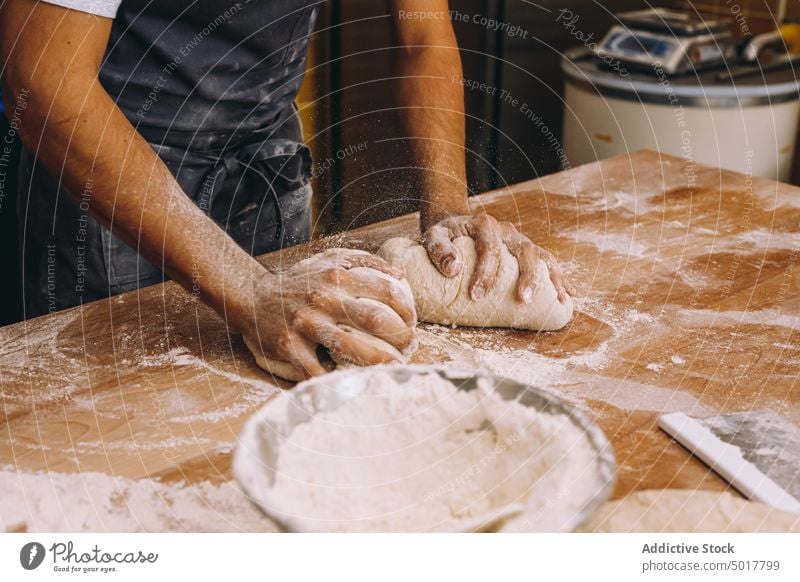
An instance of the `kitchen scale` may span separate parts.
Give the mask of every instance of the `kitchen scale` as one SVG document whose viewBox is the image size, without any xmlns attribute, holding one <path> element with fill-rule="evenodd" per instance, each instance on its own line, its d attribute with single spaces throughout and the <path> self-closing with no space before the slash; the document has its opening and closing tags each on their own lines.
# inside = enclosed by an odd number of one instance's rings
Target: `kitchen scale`
<svg viewBox="0 0 800 582">
<path fill-rule="evenodd" d="M 677 11 L 659 8 L 620 13 L 618 17 L 620 23 L 612 27 L 597 47 L 595 54 L 608 64 L 609 57 L 636 69 L 662 69 L 665 74 L 672 75 L 696 71 L 719 65 L 735 54 L 735 47 L 729 21 L 717 19 L 703 19 Z"/>
<path fill-rule="evenodd" d="M 780 181 L 790 180 L 800 115 L 800 80 L 796 72 L 800 64 L 800 23 L 786 23 L 777 30 L 739 40 L 730 32 L 736 28 L 734 19 L 706 19 L 676 11 L 657 8 L 624 13 L 597 46 L 583 44 L 565 52 L 561 65 L 565 76 L 565 102 L 562 141 L 570 167 L 641 149 L 653 149 L 704 164 Z"/>
</svg>

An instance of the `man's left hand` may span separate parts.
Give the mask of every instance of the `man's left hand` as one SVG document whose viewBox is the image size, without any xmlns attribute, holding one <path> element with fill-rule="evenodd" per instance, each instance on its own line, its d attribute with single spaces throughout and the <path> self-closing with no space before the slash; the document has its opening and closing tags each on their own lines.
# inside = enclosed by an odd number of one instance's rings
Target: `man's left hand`
<svg viewBox="0 0 800 582">
<path fill-rule="evenodd" d="M 452 241 L 457 237 L 468 236 L 474 239 L 477 257 L 475 270 L 469 286 L 470 297 L 474 300 L 480 300 L 494 287 L 499 269 L 502 244 L 517 259 L 519 267 L 519 278 L 517 284 L 517 300 L 527 304 L 532 301 L 536 285 L 535 278 L 538 259 L 545 261 L 560 302 L 566 301 L 568 295 L 576 295 L 575 289 L 564 276 L 553 253 L 535 244 L 511 223 L 498 221 L 488 214 L 478 213 L 471 215 L 450 217 L 442 220 L 423 233 L 422 242 L 432 262 L 443 275 L 452 277 L 460 273 L 464 265 L 460 252 Z"/>
</svg>

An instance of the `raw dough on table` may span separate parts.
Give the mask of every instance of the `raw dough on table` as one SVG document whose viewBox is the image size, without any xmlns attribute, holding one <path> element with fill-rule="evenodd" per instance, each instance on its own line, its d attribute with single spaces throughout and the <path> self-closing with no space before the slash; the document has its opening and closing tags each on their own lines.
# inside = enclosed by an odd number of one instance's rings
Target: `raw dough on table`
<svg viewBox="0 0 800 582">
<path fill-rule="evenodd" d="M 403 267 L 414 294 L 419 320 L 428 322 L 447 325 L 454 324 L 479 327 L 510 327 L 521 329 L 549 331 L 561 329 L 570 321 L 573 313 L 573 303 L 569 296 L 563 304 L 558 301 L 557 293 L 550 279 L 546 264 L 540 259 L 537 266 L 535 294 L 532 301 L 526 305 L 516 299 L 516 288 L 519 272 L 517 260 L 503 244 L 501 248 L 501 259 L 496 286 L 482 299 L 474 302 L 469 296 L 469 283 L 475 268 L 476 256 L 474 241 L 471 237 L 458 237 L 453 242 L 462 255 L 464 267 L 459 274 L 451 278 L 443 276 L 431 262 L 423 246 L 407 238 L 392 238 L 384 243 L 377 254 L 392 264 Z"/>
<path fill-rule="evenodd" d="M 257 345 L 253 345 L 248 339 L 244 338 L 247 346 L 255 358 L 257 365 L 271 374 L 292 382 L 298 382 L 304 380 L 304 376 L 302 372 L 289 362 L 264 356 Z M 389 354 L 404 364 L 416 348 L 416 341 L 410 348 L 407 353 L 402 353 L 390 344 L 370 334 L 361 331 L 349 325 L 338 323 L 338 327 L 350 334 L 356 336 L 373 347 Z M 290 267 L 289 271 L 301 271 L 306 269 L 324 256 L 342 250 L 350 254 L 362 252 L 349 249 L 329 249 L 301 261 Z M 376 276 L 398 282 L 402 290 L 411 302 L 413 296 L 409 284 L 405 279 L 398 281 L 385 273 L 366 267 L 355 267 L 348 270 L 355 273 L 365 270 Z M 350 367 L 356 365 L 350 362 L 333 359 L 328 363 L 331 369 L 338 367 Z M 392 309 L 377 301 L 367 298 L 358 298 L 358 301 L 375 304 L 386 309 Z"/>
<path fill-rule="evenodd" d="M 588 524 L 580 528 L 586 532 L 645 533 L 689 533 L 800 532 L 800 515 L 771 508 L 763 504 L 749 501 L 728 492 L 719 492 L 700 490 L 671 490 L 667 489 L 636 492 L 620 500 L 609 502 L 600 508 Z"/>
</svg>

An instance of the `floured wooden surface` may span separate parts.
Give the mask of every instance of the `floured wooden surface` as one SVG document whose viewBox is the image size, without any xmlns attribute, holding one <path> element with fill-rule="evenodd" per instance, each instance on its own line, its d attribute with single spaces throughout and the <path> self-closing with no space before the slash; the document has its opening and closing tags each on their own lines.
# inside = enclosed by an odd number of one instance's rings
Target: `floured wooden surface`
<svg viewBox="0 0 800 582">
<path fill-rule="evenodd" d="M 472 200 L 501 219 L 516 222 L 536 241 L 555 251 L 579 292 L 575 319 L 562 332 L 544 333 L 421 326 L 421 348 L 414 361 L 476 366 L 540 384 L 581 407 L 602 426 L 614 446 L 620 466 L 616 497 L 638 489 L 683 488 L 724 489 L 723 483 L 656 428 L 658 413 L 679 410 L 697 416 L 766 407 L 800 424 L 800 295 L 798 287 L 800 248 L 800 189 L 640 151 L 491 193 Z M 220 487 L 230 480 L 230 453 L 244 420 L 280 388 L 256 366 L 238 334 L 228 333 L 222 320 L 173 284 L 167 284 L 0 330 L 0 389 L 1 393 L 0 470 L 32 478 L 44 470 L 59 474 L 101 473 L 129 479 L 157 478 L 159 487 Z M 374 251 L 387 237 L 414 234 L 417 219 L 406 217 L 265 257 L 267 264 L 287 264 L 323 247 L 349 245 Z M 160 531 L 195 527 L 188 516 L 163 523 Z M 225 487 L 222 492 L 238 504 L 238 489 Z M 0 499 L 0 517 L 7 515 Z"/>
<path fill-rule="evenodd" d="M 0 507 L 0 531 L 17 532 L 184 532 L 253 532 L 278 531 L 277 526 L 257 509 L 242 492 L 235 482 L 161 483 L 151 479 L 134 480 L 92 472 L 70 473 L 24 473 L 0 470 L 0 488 L 3 492 L 3 501 Z"/>
</svg>

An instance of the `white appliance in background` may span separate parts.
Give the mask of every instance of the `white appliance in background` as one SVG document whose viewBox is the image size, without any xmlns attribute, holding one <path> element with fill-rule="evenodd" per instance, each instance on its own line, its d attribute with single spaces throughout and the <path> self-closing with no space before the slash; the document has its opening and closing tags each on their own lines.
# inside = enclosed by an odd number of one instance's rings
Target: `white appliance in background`
<svg viewBox="0 0 800 582">
<path fill-rule="evenodd" d="M 593 51 L 583 48 L 567 53 L 562 60 L 562 68 L 566 76 L 563 144 L 567 159 L 573 166 L 644 148 L 654 149 L 705 164 L 781 181 L 789 180 L 800 114 L 799 63 L 787 57 L 762 65 L 739 60 L 726 27 L 718 21 L 693 20 L 680 13 L 656 9 L 620 15 L 623 26 L 615 26 Z"/>
</svg>

